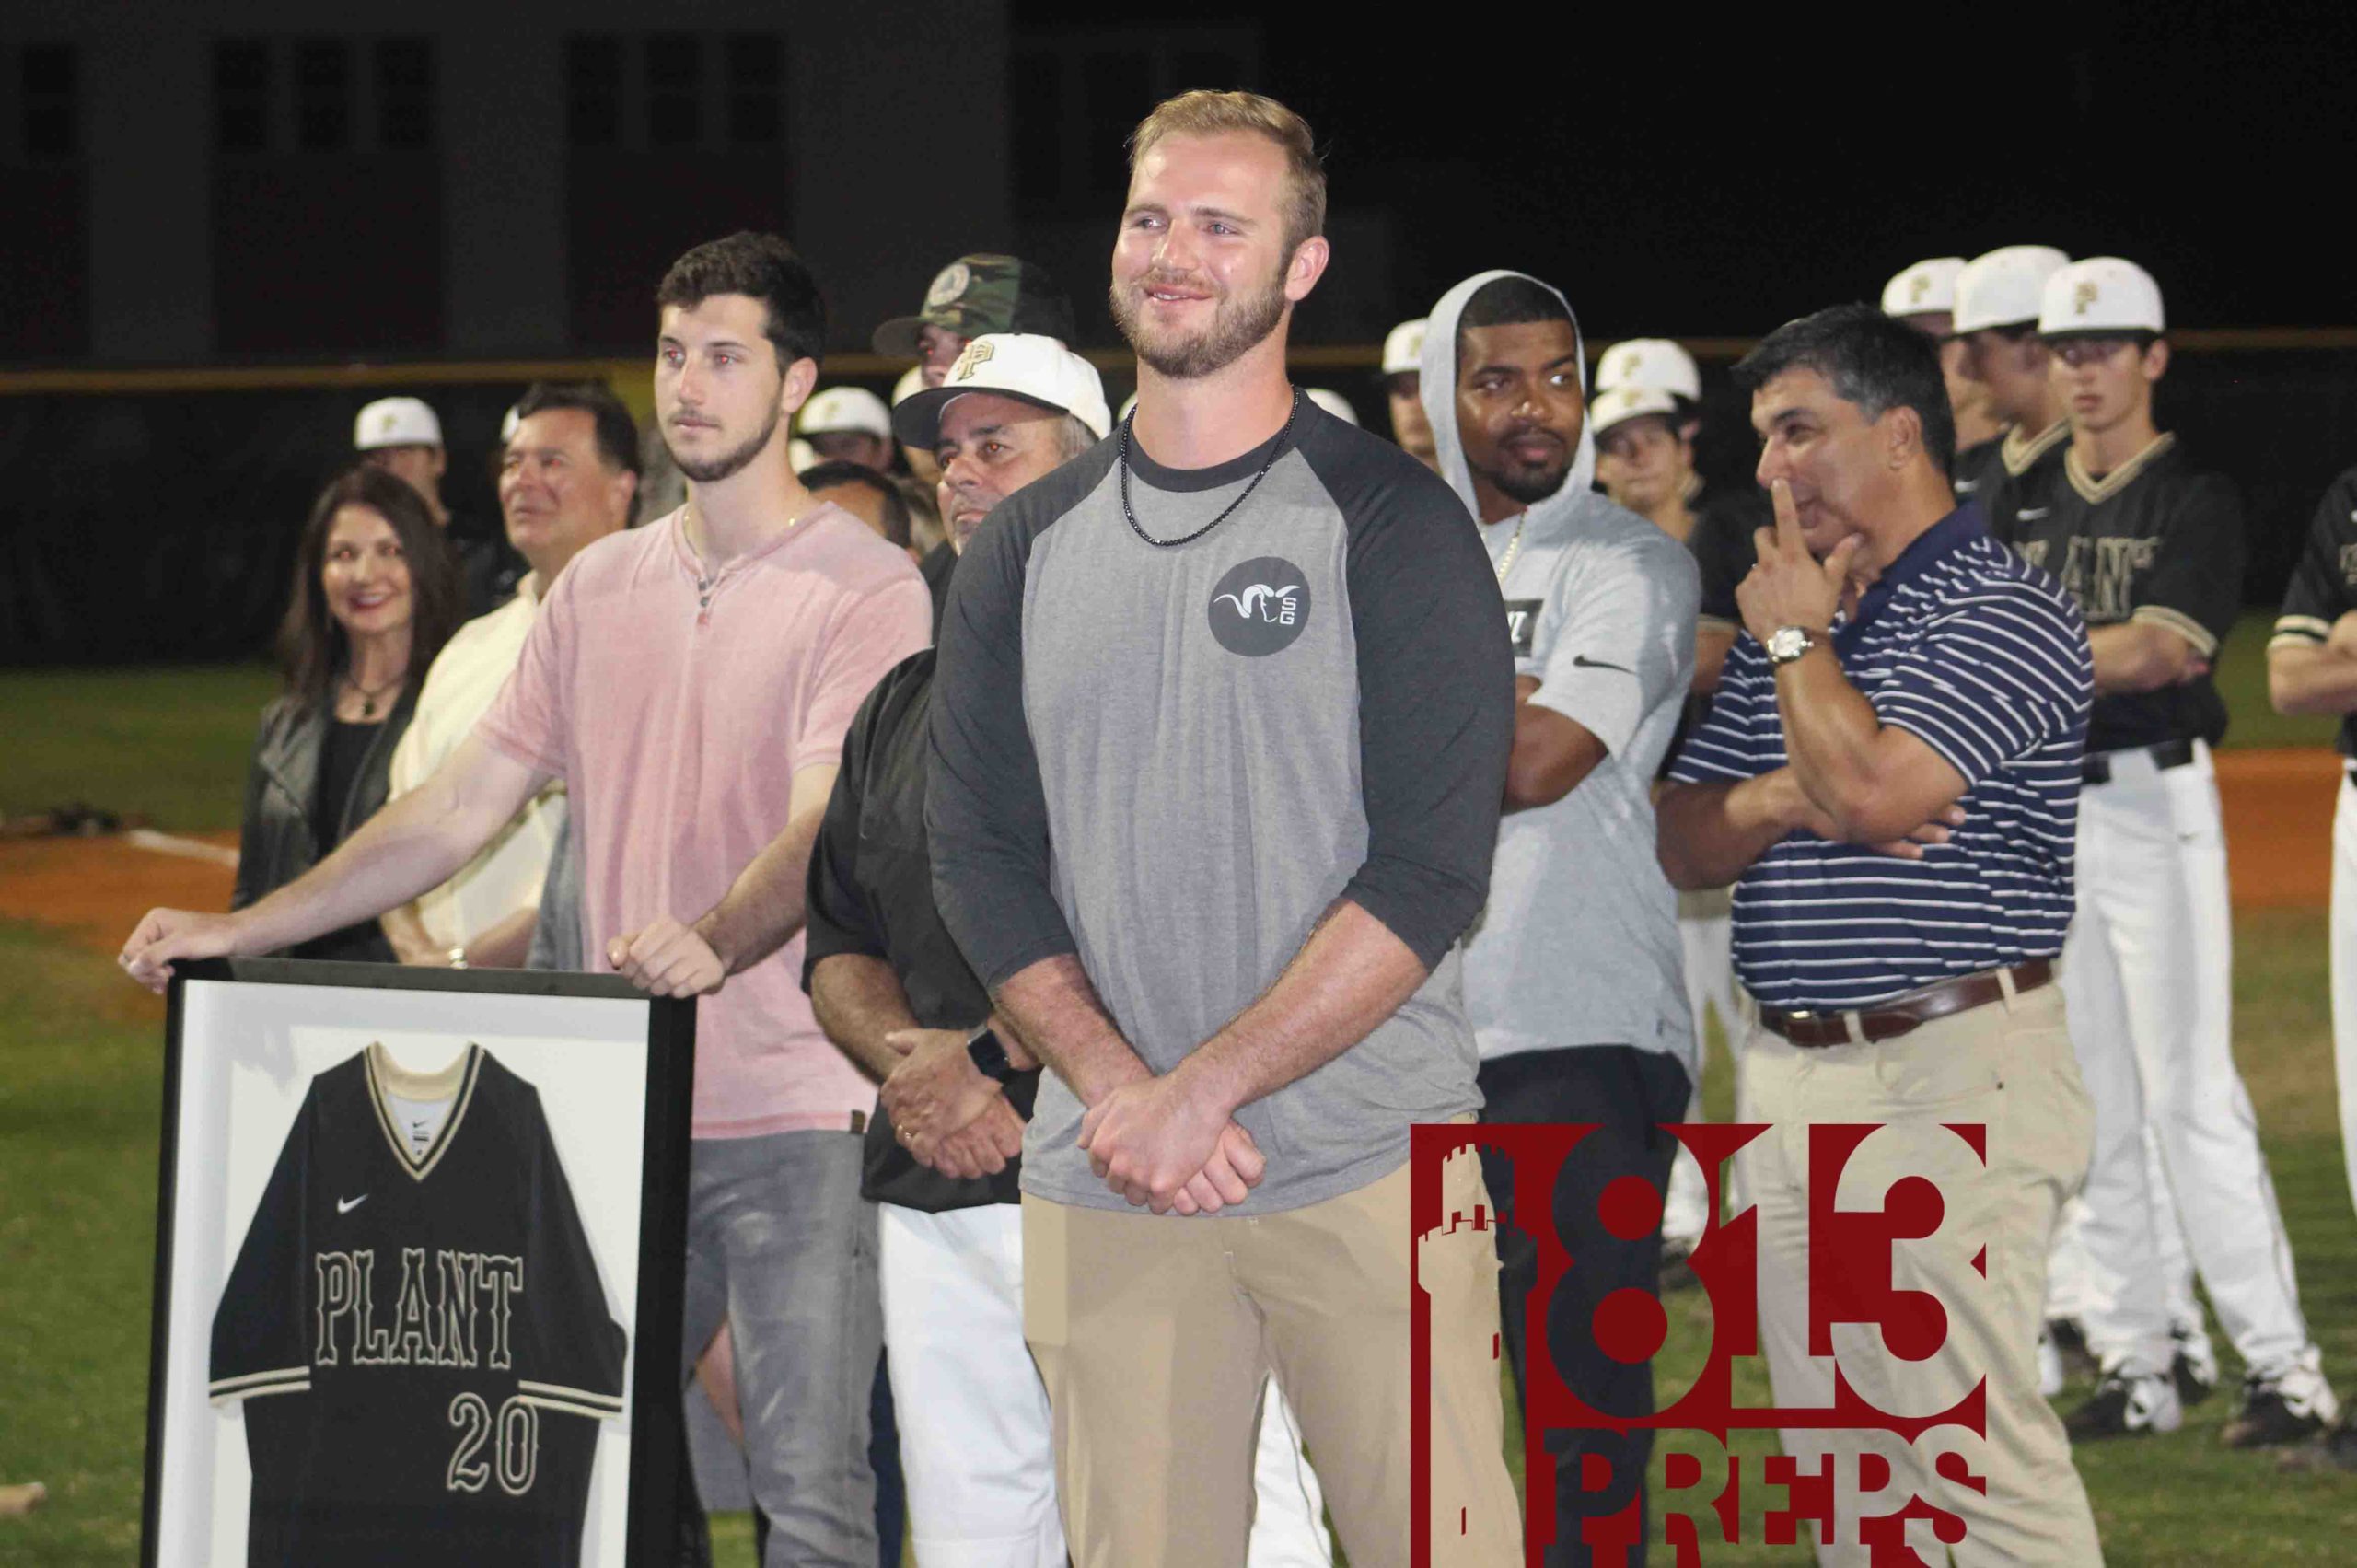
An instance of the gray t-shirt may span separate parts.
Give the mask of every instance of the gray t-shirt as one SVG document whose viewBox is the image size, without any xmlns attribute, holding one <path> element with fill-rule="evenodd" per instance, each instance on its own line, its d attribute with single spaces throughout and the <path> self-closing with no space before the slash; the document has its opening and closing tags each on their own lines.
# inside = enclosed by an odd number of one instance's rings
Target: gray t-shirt
<svg viewBox="0 0 2357 1568">
<path fill-rule="evenodd" d="M 1695 1041 L 1684 986 L 1675 895 L 1657 863 L 1651 785 L 1676 729 L 1691 676 L 1700 579 L 1690 552 L 1650 523 L 1598 496 L 1582 494 L 1570 504 L 1536 508 L 1503 587 L 1517 674 L 1541 680 L 1530 703 L 1570 717 L 1602 741 L 1608 755 L 1561 801 L 1504 816 L 1486 908 L 1465 943 L 1466 1001 L 1483 1059 L 1538 1050 L 1615 1043 L 1666 1052 L 1695 1070 Z M 1494 560 L 1512 549 L 1512 522 L 1481 530 Z"/>
<path fill-rule="evenodd" d="M 1292 434 L 1214 469 L 1171 471 L 1132 450 L 1130 497 L 1141 528 L 1166 540 L 1202 528 L 1283 446 L 1267 477 L 1236 514 L 1191 542 L 1156 549 L 1124 520 L 1115 438 L 1007 500 L 962 557 L 940 634 L 927 809 L 936 900 L 953 936 L 991 989 L 1040 958 L 1075 953 L 1124 1037 L 1156 1073 L 1167 1072 L 1269 989 L 1337 898 L 1348 898 L 1387 925 L 1432 970 L 1421 990 L 1365 1038 L 1326 1064 L 1237 1113 L 1269 1161 L 1264 1181 L 1233 1214 L 1314 1204 L 1379 1179 L 1406 1161 L 1411 1123 L 1445 1121 L 1480 1106 L 1455 942 L 1484 899 L 1512 728 L 1510 658 L 1497 637 L 1498 589 L 1461 503 L 1413 459 L 1303 402 Z M 1052 1074 L 1043 1082 L 1025 1147 L 1024 1191 L 1060 1202 L 1124 1211 L 1075 1145 L 1083 1107 Z"/>
</svg>

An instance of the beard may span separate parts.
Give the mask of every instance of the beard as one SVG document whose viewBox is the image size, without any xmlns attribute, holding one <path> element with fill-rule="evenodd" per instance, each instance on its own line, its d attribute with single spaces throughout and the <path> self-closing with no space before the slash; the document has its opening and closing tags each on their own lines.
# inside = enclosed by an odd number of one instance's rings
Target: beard
<svg viewBox="0 0 2357 1568">
<path fill-rule="evenodd" d="M 771 401 L 765 423 L 756 434 L 737 447 L 710 459 L 691 460 L 681 455 L 672 442 L 668 423 L 664 427 L 665 442 L 676 466 L 686 479 L 700 483 L 711 483 L 727 479 L 746 468 L 770 442 L 782 418 L 776 401 Z"/>
<path fill-rule="evenodd" d="M 1147 337 L 1133 294 L 1117 280 L 1109 291 L 1109 308 L 1119 329 L 1143 363 L 1166 377 L 1185 380 L 1200 378 L 1222 369 L 1267 339 L 1283 319 L 1288 304 L 1283 293 L 1282 267 L 1264 288 L 1243 296 L 1223 295 L 1217 298 L 1212 325 L 1192 336 L 1158 340 Z"/>
<path fill-rule="evenodd" d="M 1536 464 L 1519 462 L 1504 456 L 1502 448 L 1490 466 L 1474 465 L 1468 455 L 1469 465 L 1499 492 L 1526 505 L 1534 505 L 1556 494 L 1566 482 L 1575 448 L 1567 442 L 1560 459 Z"/>
</svg>

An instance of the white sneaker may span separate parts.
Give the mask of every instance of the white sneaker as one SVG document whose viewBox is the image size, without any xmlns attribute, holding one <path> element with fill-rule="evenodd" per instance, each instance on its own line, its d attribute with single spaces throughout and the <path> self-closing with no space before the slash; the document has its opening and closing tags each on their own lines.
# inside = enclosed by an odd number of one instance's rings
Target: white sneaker
<svg viewBox="0 0 2357 1568">
<path fill-rule="evenodd" d="M 2177 1430 L 2182 1423 L 2182 1407 L 2173 1382 L 2167 1375 L 2132 1375 L 2116 1372 L 2106 1374 L 2087 1401 L 2065 1419 L 2066 1431 L 2074 1443 L 2119 1436 L 2165 1434 Z"/>
</svg>

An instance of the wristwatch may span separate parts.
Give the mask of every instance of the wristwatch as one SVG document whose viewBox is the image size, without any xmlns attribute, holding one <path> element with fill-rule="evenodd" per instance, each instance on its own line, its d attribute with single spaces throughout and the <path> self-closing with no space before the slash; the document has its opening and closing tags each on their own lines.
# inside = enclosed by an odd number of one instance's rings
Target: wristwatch
<svg viewBox="0 0 2357 1568">
<path fill-rule="evenodd" d="M 1008 1082 L 1015 1072 L 1003 1043 L 986 1022 L 971 1032 L 967 1042 L 967 1052 L 975 1068 L 985 1076 L 1002 1084 Z"/>
<path fill-rule="evenodd" d="M 1817 645 L 1816 640 L 1808 631 L 1797 626 L 1786 625 L 1773 631 L 1764 645 L 1771 667 L 1780 667 L 1795 661 Z"/>
</svg>

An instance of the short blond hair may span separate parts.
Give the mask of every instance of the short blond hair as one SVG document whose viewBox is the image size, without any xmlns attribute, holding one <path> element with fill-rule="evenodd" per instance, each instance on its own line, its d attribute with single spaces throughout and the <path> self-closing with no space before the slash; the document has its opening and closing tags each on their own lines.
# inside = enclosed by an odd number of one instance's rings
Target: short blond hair
<svg viewBox="0 0 2357 1568">
<path fill-rule="evenodd" d="M 1285 250 L 1288 256 L 1306 239 L 1322 234 L 1326 215 L 1326 177 L 1309 126 L 1300 115 L 1276 99 L 1252 92 L 1193 89 L 1162 101 L 1139 123 L 1129 139 L 1132 173 L 1155 142 L 1170 134 L 1207 135 L 1240 132 L 1262 135 L 1275 144 L 1285 156 L 1291 190 L 1286 206 Z"/>
</svg>

